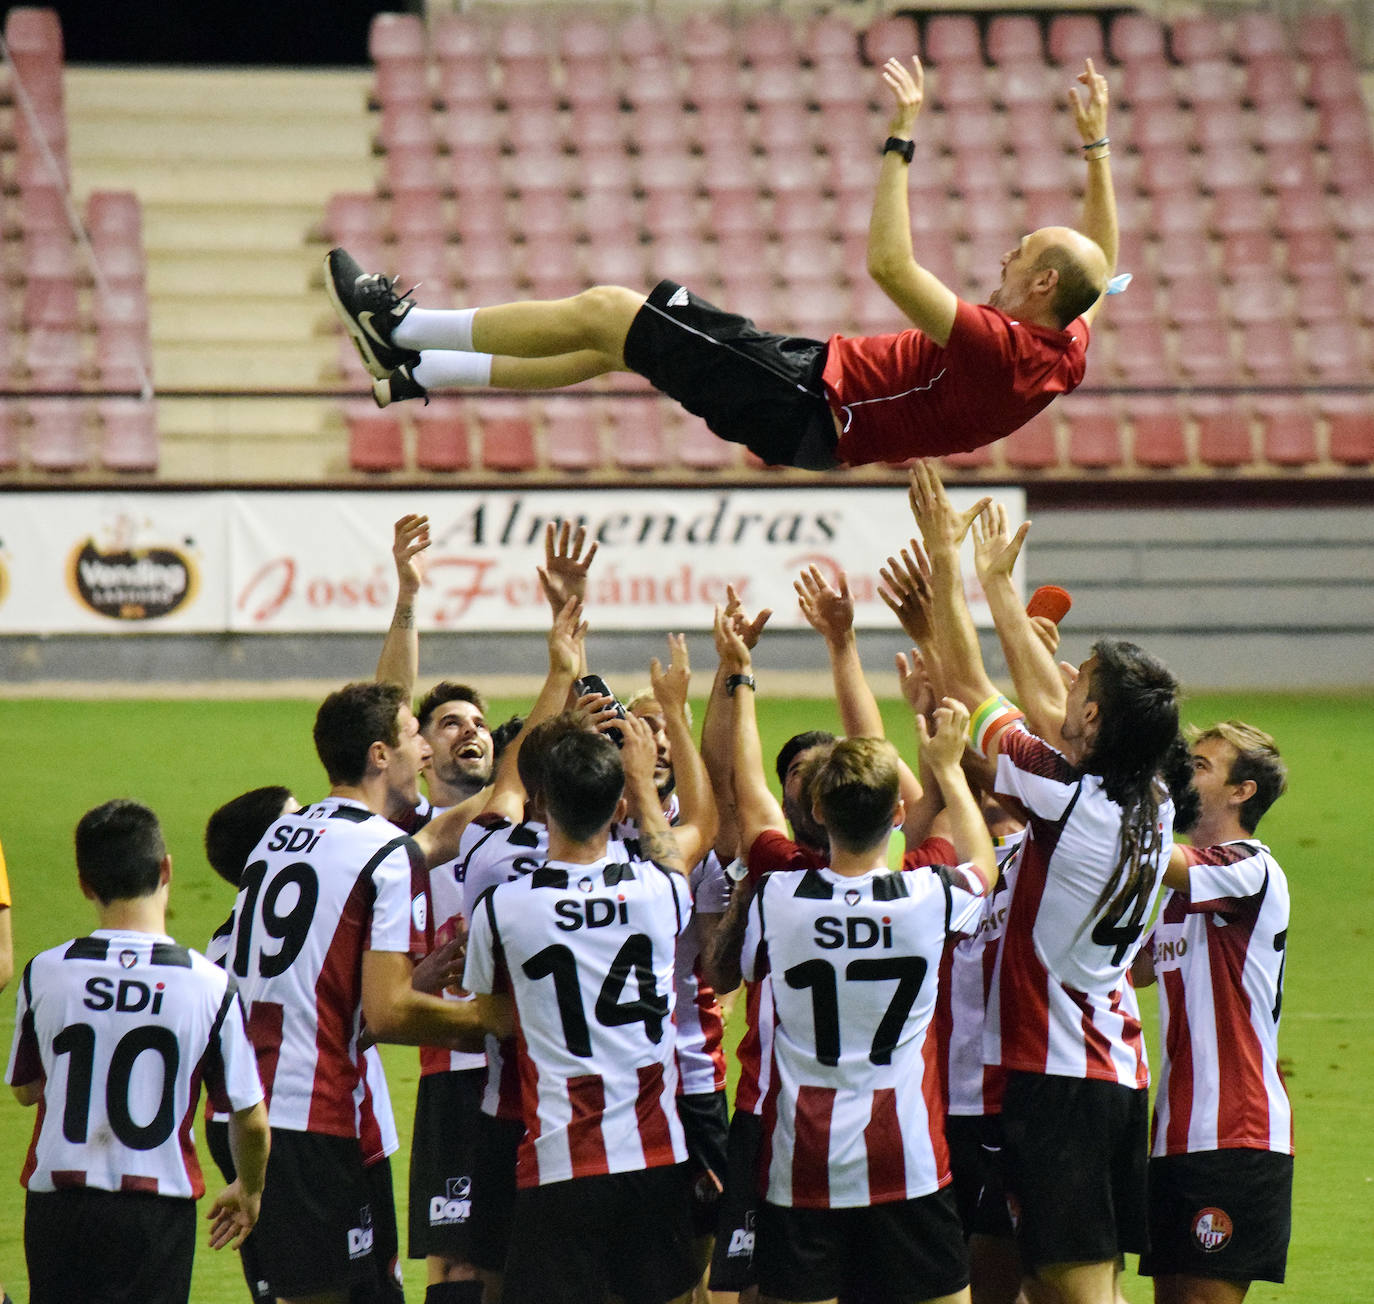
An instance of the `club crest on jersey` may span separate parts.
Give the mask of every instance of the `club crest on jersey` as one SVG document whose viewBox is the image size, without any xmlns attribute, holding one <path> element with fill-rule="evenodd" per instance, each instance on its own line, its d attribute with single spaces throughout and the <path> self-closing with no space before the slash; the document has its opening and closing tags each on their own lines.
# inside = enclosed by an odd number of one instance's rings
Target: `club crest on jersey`
<svg viewBox="0 0 1374 1304">
<path fill-rule="evenodd" d="M 423 932 L 426 928 L 428 916 L 428 901 L 426 895 L 422 893 L 412 898 L 412 922 L 416 931 Z"/>
<path fill-rule="evenodd" d="M 591 893 L 594 889 L 594 884 L 592 879 L 588 877 L 583 877 L 577 881 L 577 886 L 580 891 L 587 894 Z"/>
<path fill-rule="evenodd" d="M 1203 1253 L 1213 1253 L 1221 1250 L 1230 1242 L 1234 1230 L 1232 1221 L 1228 1214 L 1218 1208 L 1208 1207 L 1200 1211 L 1193 1219 L 1191 1230 L 1194 1239 Z"/>
<path fill-rule="evenodd" d="M 126 969 L 132 968 L 137 962 L 137 953 L 131 950 L 124 950 L 119 953 L 118 959 L 121 966 Z"/>
<path fill-rule="evenodd" d="M 845 891 L 844 898 L 846 904 L 852 907 L 857 905 L 861 898 L 861 893 L 856 889 L 852 888 Z"/>
</svg>

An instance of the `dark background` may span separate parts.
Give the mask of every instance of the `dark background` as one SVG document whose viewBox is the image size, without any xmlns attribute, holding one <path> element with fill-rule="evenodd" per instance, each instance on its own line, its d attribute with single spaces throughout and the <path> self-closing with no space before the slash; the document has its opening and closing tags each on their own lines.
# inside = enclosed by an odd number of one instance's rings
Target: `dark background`
<svg viewBox="0 0 1374 1304">
<path fill-rule="evenodd" d="M 68 63 L 357 65 L 367 63 L 366 36 L 371 15 L 380 10 L 420 9 L 420 0 L 250 0 L 60 0 L 46 7 L 56 8 L 62 21 Z M 5 13 L 16 5 L 2 4 Z"/>
</svg>

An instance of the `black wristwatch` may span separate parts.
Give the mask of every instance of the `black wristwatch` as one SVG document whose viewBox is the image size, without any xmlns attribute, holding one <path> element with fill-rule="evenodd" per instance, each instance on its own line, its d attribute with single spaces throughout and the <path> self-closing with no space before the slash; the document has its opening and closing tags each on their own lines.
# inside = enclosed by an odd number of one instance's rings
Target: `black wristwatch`
<svg viewBox="0 0 1374 1304">
<path fill-rule="evenodd" d="M 733 674 L 727 677 L 725 688 L 728 696 L 733 697 L 739 687 L 747 687 L 756 691 L 756 682 L 753 674 Z"/>
<path fill-rule="evenodd" d="M 893 136 L 889 136 L 884 143 L 882 150 L 883 155 L 890 152 L 900 154 L 906 164 L 910 165 L 913 161 L 915 148 L 914 140 L 900 138 Z"/>
</svg>

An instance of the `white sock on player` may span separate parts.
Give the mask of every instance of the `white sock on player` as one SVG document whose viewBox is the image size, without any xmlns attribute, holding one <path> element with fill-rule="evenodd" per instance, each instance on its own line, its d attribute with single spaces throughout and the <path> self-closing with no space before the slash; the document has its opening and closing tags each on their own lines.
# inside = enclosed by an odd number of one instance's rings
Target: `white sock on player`
<svg viewBox="0 0 1374 1304">
<path fill-rule="evenodd" d="M 413 379 L 426 389 L 461 387 L 482 387 L 490 385 L 493 357 L 489 354 L 442 349 L 426 349 L 421 352 L 420 362 L 412 368 Z"/>
<path fill-rule="evenodd" d="M 476 309 L 443 310 L 425 309 L 417 306 L 412 308 L 393 330 L 391 340 L 397 347 L 419 351 L 433 349 L 471 351 L 473 343 L 472 324 Z"/>
</svg>

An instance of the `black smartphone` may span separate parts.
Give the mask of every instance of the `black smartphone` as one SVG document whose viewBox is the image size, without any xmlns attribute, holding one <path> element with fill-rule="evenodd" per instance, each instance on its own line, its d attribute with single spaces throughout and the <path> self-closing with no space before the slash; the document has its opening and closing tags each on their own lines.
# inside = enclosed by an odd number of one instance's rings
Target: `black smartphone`
<svg viewBox="0 0 1374 1304">
<path fill-rule="evenodd" d="M 613 704 L 612 708 L 616 716 L 622 719 L 627 715 L 624 707 L 602 678 L 595 674 L 586 674 L 574 683 L 574 696 L 578 698 L 591 694 L 597 694 L 611 699 Z M 604 731 L 618 747 L 623 743 L 623 733 L 619 728 L 611 727 Z"/>
</svg>

